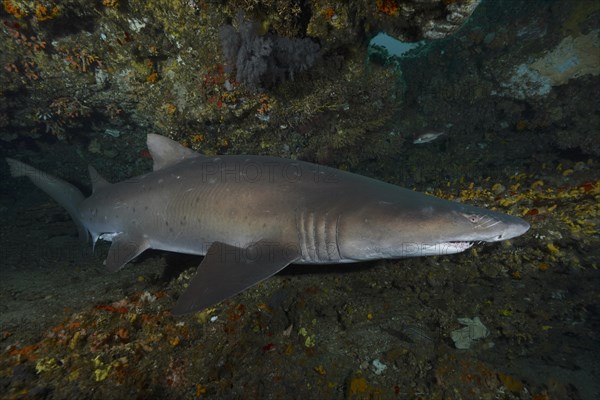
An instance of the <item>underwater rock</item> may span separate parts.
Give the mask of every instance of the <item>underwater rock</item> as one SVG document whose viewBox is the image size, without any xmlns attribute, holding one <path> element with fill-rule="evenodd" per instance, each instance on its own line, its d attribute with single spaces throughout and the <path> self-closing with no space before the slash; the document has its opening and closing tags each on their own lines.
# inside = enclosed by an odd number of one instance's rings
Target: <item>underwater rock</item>
<svg viewBox="0 0 600 400">
<path fill-rule="evenodd" d="M 582 35 L 574 38 L 570 36 L 565 37 L 556 47 L 546 52 L 544 56 L 538 59 L 529 66 L 551 81 L 552 86 L 562 85 L 566 83 L 571 79 L 580 77 L 586 75 L 600 75 L 600 64 L 599 60 L 600 48 L 600 30 L 595 30 L 586 35 Z"/>
<path fill-rule="evenodd" d="M 600 75 L 600 64 L 597 59 L 600 49 L 600 38 L 599 31 L 595 30 L 586 35 L 582 35 L 575 38 L 571 36 L 566 37 L 554 48 L 545 52 L 543 56 L 528 63 L 523 63 L 514 68 L 511 77 L 500 85 L 505 89 L 505 93 L 518 99 L 524 99 L 531 97 L 548 95 L 552 87 L 566 84 L 569 80 L 587 75 Z"/>
<path fill-rule="evenodd" d="M 451 332 L 451 337 L 457 349 L 469 349 L 473 343 L 479 339 L 487 337 L 489 334 L 489 329 L 480 321 L 479 317 L 474 317 L 473 319 L 465 318 L 459 318 L 458 321 L 464 327 Z"/>
<path fill-rule="evenodd" d="M 377 375 L 380 375 L 384 373 L 387 368 L 387 366 L 378 359 L 374 359 L 371 364 L 372 371 Z"/>
<path fill-rule="evenodd" d="M 377 6 L 376 18 L 379 30 L 402 41 L 410 42 L 425 39 L 441 39 L 447 37 L 459 29 L 480 3 L 480 0 L 441 1 L 437 0 L 421 1 L 407 1 L 397 2 L 381 0 L 376 2 Z"/>
</svg>

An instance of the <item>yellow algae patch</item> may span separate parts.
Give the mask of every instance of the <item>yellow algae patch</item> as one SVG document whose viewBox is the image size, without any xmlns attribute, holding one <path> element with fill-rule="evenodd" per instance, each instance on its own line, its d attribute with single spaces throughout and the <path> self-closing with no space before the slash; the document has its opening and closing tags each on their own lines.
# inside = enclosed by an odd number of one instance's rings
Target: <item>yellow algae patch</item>
<svg viewBox="0 0 600 400">
<path fill-rule="evenodd" d="M 357 377 L 352 379 L 350 383 L 350 394 L 352 395 L 364 393 L 370 388 L 366 379 L 362 377 Z"/>
<path fill-rule="evenodd" d="M 560 250 L 552 243 L 548 243 L 547 245 L 547 249 L 551 252 L 549 253 L 555 254 L 559 253 Z"/>
<path fill-rule="evenodd" d="M 499 372 L 497 375 L 499 379 L 506 388 L 511 392 L 515 394 L 516 394 L 520 393 L 524 386 L 522 382 L 518 379 L 506 374 Z"/>
<path fill-rule="evenodd" d="M 51 371 L 58 368 L 59 366 L 56 359 L 54 358 L 43 358 L 39 360 L 38 360 L 35 367 L 37 374 L 39 374 L 43 372 L 46 372 Z"/>
<path fill-rule="evenodd" d="M 109 365 L 104 368 L 100 368 L 95 370 L 94 373 L 95 380 L 98 382 L 105 380 L 108 376 L 111 366 Z"/>
<path fill-rule="evenodd" d="M 322 365 L 318 365 L 313 368 L 315 372 L 322 376 L 326 375 L 326 370 Z"/>
</svg>

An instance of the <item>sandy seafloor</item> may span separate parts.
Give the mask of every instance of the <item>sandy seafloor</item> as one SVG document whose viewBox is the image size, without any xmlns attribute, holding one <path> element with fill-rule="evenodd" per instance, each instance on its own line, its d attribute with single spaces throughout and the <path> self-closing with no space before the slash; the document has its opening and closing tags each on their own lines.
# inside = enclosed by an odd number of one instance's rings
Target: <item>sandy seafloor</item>
<svg viewBox="0 0 600 400">
<path fill-rule="evenodd" d="M 202 258 L 148 251 L 118 273 L 109 274 L 102 267 L 109 245 L 100 243 L 94 251 L 78 242 L 74 225 L 62 209 L 25 179 L 10 180 L 6 164 L 0 167 L 2 176 L 0 298 L 0 398 L 98 399 L 149 398 L 272 399 L 414 399 L 598 399 L 600 395 L 600 318 L 598 210 L 600 191 L 598 160 L 577 160 L 558 153 L 532 157 L 522 133 L 503 132 L 518 142 L 500 141 L 472 149 L 480 160 L 497 159 L 486 178 L 472 178 L 474 170 L 462 170 L 468 147 L 451 141 L 408 147 L 402 159 L 388 161 L 391 175 L 378 178 L 521 216 L 533 225 L 526 235 L 508 242 L 476 246 L 463 254 L 327 267 L 292 266 L 276 276 L 204 313 L 175 318 L 168 312 Z M 85 185 L 85 163 L 71 147 L 59 144 L 41 153 L 25 150 L 7 154 Z M 476 317 L 489 329 L 489 335 L 472 343 L 470 349 L 456 349 L 450 333 L 462 327 L 457 318 Z M 424 171 L 419 182 L 402 182 L 398 176 L 416 169 Z M 434 174 L 438 166 L 454 170 L 446 181 Z M 110 168 L 101 165 L 101 173 L 110 174 Z"/>
</svg>

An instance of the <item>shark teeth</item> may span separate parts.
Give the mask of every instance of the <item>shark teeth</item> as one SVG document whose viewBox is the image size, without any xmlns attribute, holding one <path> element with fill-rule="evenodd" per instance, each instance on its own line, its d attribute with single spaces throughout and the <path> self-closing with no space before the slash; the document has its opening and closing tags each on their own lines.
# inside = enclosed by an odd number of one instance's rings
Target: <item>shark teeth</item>
<svg viewBox="0 0 600 400">
<path fill-rule="evenodd" d="M 453 247 L 453 248 L 465 250 L 471 247 L 476 243 L 472 242 L 465 242 L 460 241 L 456 242 L 448 242 L 444 244 L 450 246 L 448 247 Z"/>
</svg>

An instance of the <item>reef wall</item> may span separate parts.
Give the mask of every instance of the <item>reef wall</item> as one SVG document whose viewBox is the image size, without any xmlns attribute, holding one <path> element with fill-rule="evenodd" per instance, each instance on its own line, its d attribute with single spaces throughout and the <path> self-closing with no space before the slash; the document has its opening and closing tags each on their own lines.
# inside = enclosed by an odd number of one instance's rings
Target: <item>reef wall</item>
<svg viewBox="0 0 600 400">
<path fill-rule="evenodd" d="M 3 0 L 0 30 L 1 73 L 0 78 L 0 146 L 10 148 L 62 141 L 78 144 L 90 158 L 144 157 L 144 137 L 147 131 L 167 135 L 203 153 L 254 153 L 299 158 L 346 168 L 398 155 L 420 129 L 450 125 L 453 137 L 467 142 L 480 135 L 502 136 L 513 130 L 545 146 L 599 156 L 598 125 L 598 79 L 599 3 L 589 0 L 516 2 L 463 0 L 322 2 L 318 1 L 235 1 L 231 2 L 106 0 L 91 3 L 83 0 L 32 1 L 24 0 Z M 380 64 L 366 61 L 368 41 L 381 30 L 405 41 L 428 40 L 419 53 L 396 64 Z M 238 35 L 222 35 L 225 26 Z"/>
</svg>

